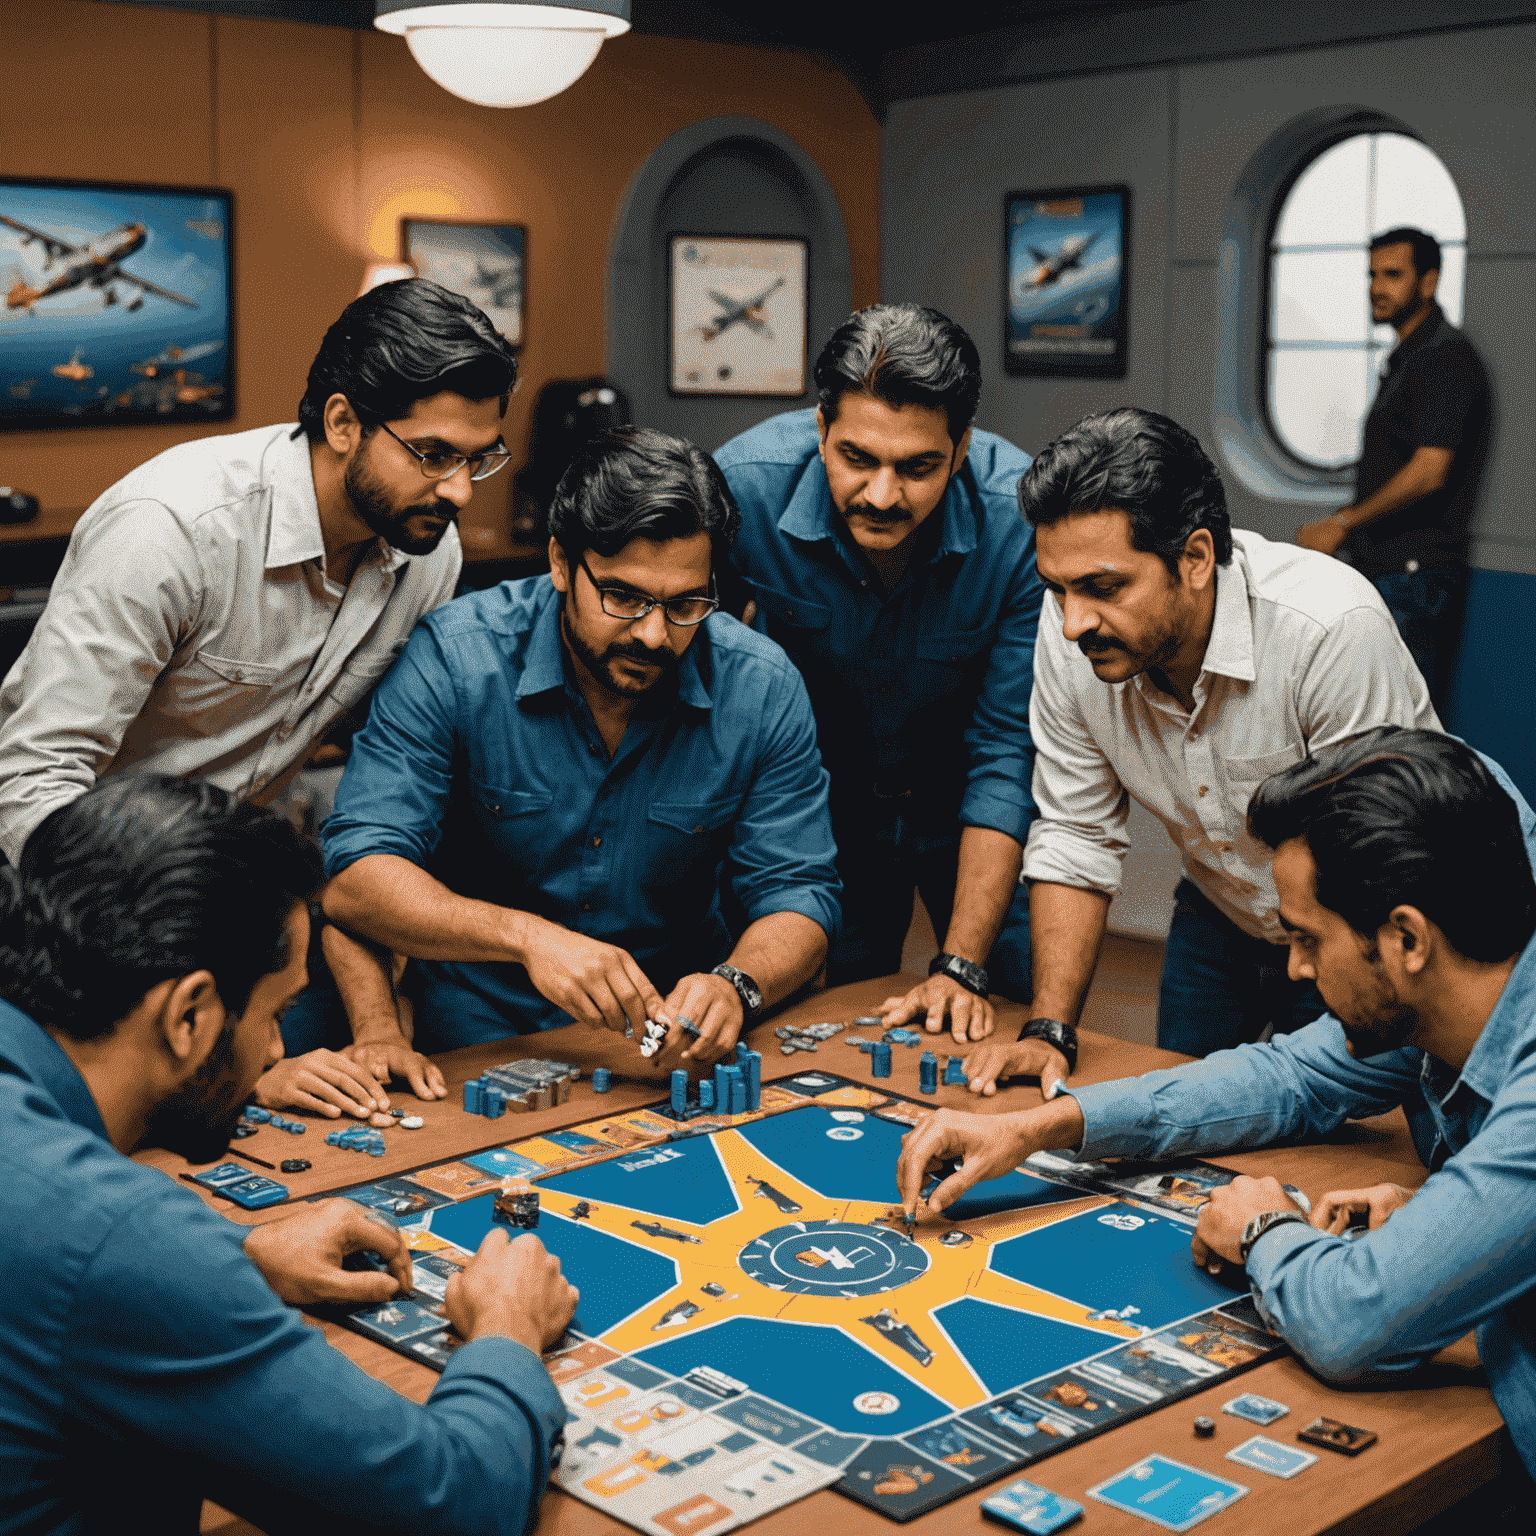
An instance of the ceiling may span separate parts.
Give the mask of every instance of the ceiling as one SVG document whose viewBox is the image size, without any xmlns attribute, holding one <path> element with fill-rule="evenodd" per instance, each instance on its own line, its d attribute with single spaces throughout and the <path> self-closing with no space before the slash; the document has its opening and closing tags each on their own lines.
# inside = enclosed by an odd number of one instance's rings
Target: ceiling
<svg viewBox="0 0 1536 1536">
<path fill-rule="evenodd" d="M 883 0 L 669 0 L 631 0 L 631 21 L 636 34 L 803 49 L 827 54 L 847 73 L 879 116 L 884 114 L 879 85 L 881 60 L 889 51 L 1035 24 L 1059 29 L 1062 24 L 1169 4 L 1177 0 L 960 0 L 948 5 L 915 5 L 909 13 Z M 371 30 L 374 14 L 373 0 L 112 0 L 228 15 L 259 16 Z"/>
</svg>

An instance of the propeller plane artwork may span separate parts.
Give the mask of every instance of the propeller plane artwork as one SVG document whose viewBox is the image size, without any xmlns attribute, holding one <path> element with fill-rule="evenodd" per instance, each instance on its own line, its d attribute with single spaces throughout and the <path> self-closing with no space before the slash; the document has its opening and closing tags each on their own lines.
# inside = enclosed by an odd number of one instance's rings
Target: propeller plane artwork
<svg viewBox="0 0 1536 1536">
<path fill-rule="evenodd" d="M 785 284 L 786 278 L 781 274 L 772 284 L 750 299 L 740 300 L 733 299 L 715 289 L 708 290 L 710 299 L 719 307 L 720 312 L 705 324 L 697 328 L 704 341 L 713 341 L 734 325 L 743 324 L 754 333 L 772 341 L 774 333 L 767 323 L 763 311 L 768 299 Z"/>
<path fill-rule="evenodd" d="M 200 308 L 195 301 L 125 270 L 122 264 L 145 246 L 149 232 L 144 222 L 128 222 L 87 243 L 75 245 L 0 213 L 0 224 L 20 233 L 23 248 L 39 242 L 44 246 L 43 272 L 51 270 L 56 262 L 64 264 L 56 276 L 37 287 L 18 277 L 6 294 L 6 308 L 31 310 L 41 300 L 86 286 L 101 292 L 104 308 L 118 304 L 117 283 L 135 291 L 124 308 L 131 313 L 142 308 L 146 294 L 159 297 L 191 309 Z"/>
<path fill-rule="evenodd" d="M 1081 266 L 1082 260 L 1088 250 L 1100 237 L 1102 231 L 1069 236 L 1051 253 L 1044 252 L 1032 245 L 1028 247 L 1030 254 L 1038 264 L 1030 273 L 1024 285 L 1026 289 L 1044 288 L 1057 282 L 1067 271 Z"/>
</svg>

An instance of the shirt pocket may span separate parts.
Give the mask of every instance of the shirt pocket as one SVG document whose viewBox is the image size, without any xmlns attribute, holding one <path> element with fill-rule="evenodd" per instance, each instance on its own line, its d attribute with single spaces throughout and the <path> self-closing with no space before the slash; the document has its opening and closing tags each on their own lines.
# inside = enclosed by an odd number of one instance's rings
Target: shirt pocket
<svg viewBox="0 0 1536 1536">
<path fill-rule="evenodd" d="M 703 801 L 654 802 L 648 807 L 647 819 L 651 845 L 646 874 L 647 885 L 673 885 L 711 873 L 723 854 L 741 807 L 741 797 L 732 795 Z"/>
<path fill-rule="evenodd" d="M 281 669 L 277 665 L 223 656 L 206 649 L 195 652 L 191 659 L 163 680 L 170 707 L 192 734 L 210 737 L 219 735 L 268 710 Z"/>
<path fill-rule="evenodd" d="M 1306 754 L 1301 746 L 1288 746 L 1277 751 L 1248 757 L 1226 757 L 1221 759 L 1225 775 L 1231 783 L 1248 785 L 1250 792 L 1259 782 L 1301 761 Z"/>
<path fill-rule="evenodd" d="M 753 592 L 758 605 L 768 615 L 770 636 L 791 653 L 818 649 L 830 624 L 832 611 L 829 605 L 811 600 L 803 596 L 752 583 Z"/>
</svg>

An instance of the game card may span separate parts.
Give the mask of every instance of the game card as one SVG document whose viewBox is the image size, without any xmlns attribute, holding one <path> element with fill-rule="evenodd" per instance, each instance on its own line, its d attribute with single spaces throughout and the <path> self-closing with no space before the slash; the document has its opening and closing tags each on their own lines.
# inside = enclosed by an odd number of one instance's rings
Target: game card
<svg viewBox="0 0 1536 1536">
<path fill-rule="evenodd" d="M 1244 1393 L 1222 1405 L 1222 1412 L 1266 1427 L 1288 1413 L 1289 1409 L 1286 1405 L 1253 1393 Z"/>
<path fill-rule="evenodd" d="M 981 1508 L 985 1516 L 1033 1536 L 1051 1536 L 1076 1520 L 1083 1514 L 1084 1507 L 1080 1504 L 1063 1498 L 1042 1487 L 1025 1480 L 1020 1480 L 982 1501 Z"/>
<path fill-rule="evenodd" d="M 1122 1473 L 1088 1490 L 1089 1496 L 1172 1531 L 1185 1532 L 1250 1492 L 1246 1487 L 1155 1454 L 1145 1458 Z"/>
<path fill-rule="evenodd" d="M 1288 1479 L 1320 1460 L 1316 1455 L 1293 1446 L 1282 1444 L 1262 1435 L 1255 1435 L 1226 1454 L 1227 1459 L 1283 1479 Z"/>
<path fill-rule="evenodd" d="M 1320 1417 L 1298 1432 L 1298 1438 L 1308 1443 L 1321 1446 L 1349 1456 L 1357 1455 L 1377 1441 L 1375 1432 L 1345 1424 L 1332 1418 Z"/>
</svg>

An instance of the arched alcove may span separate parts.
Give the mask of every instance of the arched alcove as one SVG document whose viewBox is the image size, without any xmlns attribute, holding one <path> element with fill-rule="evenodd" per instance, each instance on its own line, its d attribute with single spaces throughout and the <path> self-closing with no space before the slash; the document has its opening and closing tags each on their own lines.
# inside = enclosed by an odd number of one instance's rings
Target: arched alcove
<svg viewBox="0 0 1536 1536">
<path fill-rule="evenodd" d="M 801 147 L 772 125 L 747 116 L 723 116 L 697 123 L 671 136 L 652 154 L 628 188 L 617 215 L 609 251 L 607 309 L 607 373 L 631 398 L 636 421 L 684 436 L 709 450 L 773 414 L 813 404 L 808 369 L 822 343 L 852 308 L 851 260 L 843 221 L 830 183 Z M 798 399 L 676 397 L 668 393 L 668 236 L 672 233 L 799 237 L 809 244 L 807 392 Z"/>
</svg>

